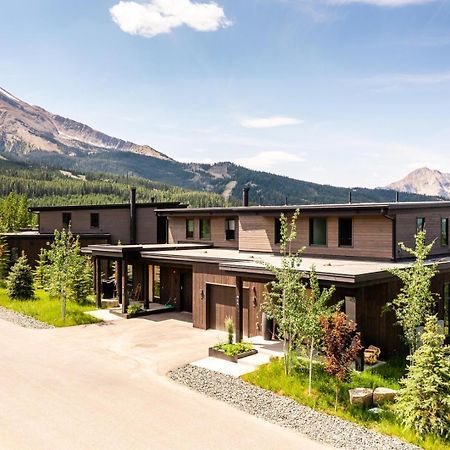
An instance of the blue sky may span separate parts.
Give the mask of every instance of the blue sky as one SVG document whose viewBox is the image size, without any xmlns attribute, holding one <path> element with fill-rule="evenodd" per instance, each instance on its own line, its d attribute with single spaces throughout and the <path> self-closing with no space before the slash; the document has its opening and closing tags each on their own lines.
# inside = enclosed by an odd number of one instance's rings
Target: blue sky
<svg viewBox="0 0 450 450">
<path fill-rule="evenodd" d="M 114 136 L 149 145 L 179 160 L 204 162 L 233 161 L 250 167 L 311 181 L 346 186 L 380 186 L 400 178 L 413 169 L 424 166 L 450 172 L 450 1 L 428 0 L 190 0 L 150 0 L 138 2 L 111 0 L 0 0 L 0 85 L 22 99 L 57 113 L 83 122 Z"/>
</svg>

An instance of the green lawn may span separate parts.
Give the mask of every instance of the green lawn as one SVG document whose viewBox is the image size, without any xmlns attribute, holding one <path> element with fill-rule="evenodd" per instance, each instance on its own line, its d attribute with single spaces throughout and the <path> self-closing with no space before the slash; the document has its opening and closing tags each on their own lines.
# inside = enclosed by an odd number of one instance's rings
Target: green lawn
<svg viewBox="0 0 450 450">
<path fill-rule="evenodd" d="M 391 407 L 377 417 L 365 410 L 350 406 L 348 398 L 348 389 L 355 387 L 389 387 L 395 389 L 399 387 L 398 381 L 404 373 L 404 362 L 399 359 L 393 360 L 384 365 L 377 368 L 365 371 L 361 374 L 354 372 L 351 382 L 344 385 L 340 392 L 340 398 L 337 411 L 335 411 L 335 386 L 334 381 L 323 369 L 321 364 L 314 364 L 313 391 L 310 397 L 308 393 L 308 374 L 306 363 L 299 361 L 296 368 L 289 377 L 284 374 L 283 359 L 274 359 L 268 364 L 259 367 L 256 371 L 242 376 L 243 380 L 260 387 L 291 398 L 314 409 L 338 416 L 345 419 L 376 430 L 382 433 L 398 437 L 427 449 L 439 450 L 450 449 L 450 444 L 433 436 L 420 437 L 412 431 L 404 429 L 397 421 Z"/>
<path fill-rule="evenodd" d="M 27 300 L 23 301 L 15 300 L 10 300 L 7 295 L 6 290 L 0 286 L 0 306 L 31 316 L 41 321 L 59 327 L 96 323 L 101 321 L 83 312 L 96 309 L 95 303 L 91 302 L 82 305 L 72 302 L 67 302 L 66 317 L 63 321 L 61 317 L 61 302 L 57 299 L 50 299 L 49 294 L 42 290 L 36 290 L 36 300 Z"/>
</svg>

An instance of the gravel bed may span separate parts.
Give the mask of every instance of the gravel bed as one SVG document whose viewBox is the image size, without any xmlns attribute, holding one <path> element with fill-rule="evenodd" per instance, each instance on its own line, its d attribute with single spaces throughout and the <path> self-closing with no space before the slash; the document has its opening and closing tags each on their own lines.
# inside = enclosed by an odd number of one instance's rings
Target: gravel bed
<svg viewBox="0 0 450 450">
<path fill-rule="evenodd" d="M 208 396 L 227 402 L 246 412 L 279 425 L 296 430 L 314 440 L 331 445 L 336 448 L 344 448 L 350 450 L 407 450 L 420 448 L 395 438 L 389 437 L 336 417 L 323 413 L 315 411 L 308 407 L 302 405 L 293 400 L 252 385 L 238 378 L 190 365 L 187 365 L 169 373 L 169 378 Z"/>
<path fill-rule="evenodd" d="M 21 313 L 16 312 L 0 306 L 0 318 L 8 321 L 25 328 L 43 329 L 47 329 L 54 328 L 54 326 L 48 324 Z"/>
</svg>

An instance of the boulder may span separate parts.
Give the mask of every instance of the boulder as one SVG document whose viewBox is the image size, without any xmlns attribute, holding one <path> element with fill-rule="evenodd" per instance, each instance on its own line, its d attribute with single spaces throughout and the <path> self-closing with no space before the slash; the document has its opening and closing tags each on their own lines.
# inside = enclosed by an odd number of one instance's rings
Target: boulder
<svg viewBox="0 0 450 450">
<path fill-rule="evenodd" d="M 364 408 L 367 408 L 372 405 L 372 400 L 373 390 L 368 388 L 356 388 L 354 389 L 350 389 L 348 392 L 350 396 L 350 404 L 354 406 L 360 406 Z"/>
<path fill-rule="evenodd" d="M 372 405 L 373 394 L 373 390 L 369 388 L 356 388 L 354 389 L 350 389 L 349 392 L 350 400 L 350 404 L 354 406 L 369 407 Z"/>
<path fill-rule="evenodd" d="M 391 402 L 395 400 L 395 396 L 397 395 L 397 391 L 393 389 L 381 387 L 377 387 L 373 392 L 373 403 L 376 405 L 381 405 L 387 402 Z"/>
</svg>

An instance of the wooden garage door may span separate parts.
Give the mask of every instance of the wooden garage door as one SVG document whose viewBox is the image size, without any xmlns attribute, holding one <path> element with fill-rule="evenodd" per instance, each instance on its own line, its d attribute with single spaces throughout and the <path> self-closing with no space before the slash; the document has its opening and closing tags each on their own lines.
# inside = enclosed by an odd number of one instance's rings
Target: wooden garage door
<svg viewBox="0 0 450 450">
<path fill-rule="evenodd" d="M 210 284 L 208 286 L 208 328 L 216 329 L 224 331 L 225 329 L 224 322 L 226 317 L 228 316 L 232 317 L 235 323 L 236 317 L 236 308 L 235 304 L 236 300 L 236 288 L 231 286 Z M 248 306 L 249 298 L 249 294 L 248 289 L 244 288 L 243 297 L 243 328 L 244 336 L 248 336 L 249 316 L 249 310 Z"/>
<path fill-rule="evenodd" d="M 209 328 L 221 330 L 225 330 L 224 323 L 226 317 L 229 316 L 235 319 L 235 288 L 229 286 L 209 284 L 208 287 L 208 298 L 209 320 Z"/>
</svg>

